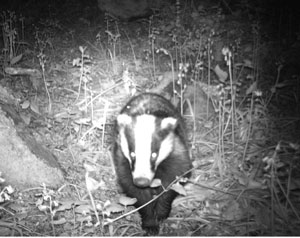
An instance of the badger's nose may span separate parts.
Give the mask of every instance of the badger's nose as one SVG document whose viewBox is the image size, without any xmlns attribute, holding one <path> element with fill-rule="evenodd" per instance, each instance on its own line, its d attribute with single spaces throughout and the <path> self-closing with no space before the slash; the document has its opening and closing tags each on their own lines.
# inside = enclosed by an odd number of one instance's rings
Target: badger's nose
<svg viewBox="0 0 300 238">
<path fill-rule="evenodd" d="M 136 186 L 141 187 L 146 187 L 150 186 L 151 181 L 147 178 L 143 177 L 137 177 L 139 178 L 134 178 L 133 182 Z"/>
</svg>

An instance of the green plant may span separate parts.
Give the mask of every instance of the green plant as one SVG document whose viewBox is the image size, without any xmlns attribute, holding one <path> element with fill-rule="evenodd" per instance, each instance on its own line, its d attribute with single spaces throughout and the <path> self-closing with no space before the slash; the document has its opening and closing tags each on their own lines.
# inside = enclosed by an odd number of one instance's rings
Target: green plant
<svg viewBox="0 0 300 238">
<path fill-rule="evenodd" d="M 48 100 L 48 113 L 51 113 L 52 109 L 52 103 L 46 79 L 45 71 L 45 67 L 47 60 L 46 61 L 46 56 L 43 52 L 42 50 L 38 55 L 37 58 L 38 56 L 39 61 L 42 71 L 42 75 L 44 83 L 45 89 L 47 94 Z"/>
<path fill-rule="evenodd" d="M 88 65 L 88 64 L 90 61 L 90 57 L 89 55 L 85 53 L 87 47 L 85 47 L 79 46 L 79 50 L 81 54 L 81 57 L 73 60 L 73 66 L 80 67 L 80 79 L 79 83 L 77 96 L 76 101 L 80 97 L 82 82 L 84 83 L 84 93 L 86 100 L 88 97 L 88 90 L 87 85 L 92 79 L 90 76 L 90 68 Z M 88 102 L 86 101 L 85 108 L 86 113 L 88 105 L 87 107 Z"/>
<path fill-rule="evenodd" d="M 299 182 L 299 178 L 295 175 L 299 170 L 298 163 L 300 149 L 300 145 L 296 143 L 292 143 L 287 141 L 279 141 L 272 151 L 270 151 L 269 155 L 263 158 L 264 166 L 264 175 L 265 183 L 270 191 L 270 199 L 271 197 L 270 206 L 270 226 L 272 235 L 276 235 L 279 225 L 286 227 L 287 226 L 292 228 L 291 219 L 300 222 L 300 215 L 297 209 L 297 200 L 293 199 L 294 193 L 294 184 Z M 292 234 L 296 231 L 290 230 Z"/>
<path fill-rule="evenodd" d="M 50 212 L 50 216 L 52 229 L 52 235 L 55 236 L 56 234 L 55 228 L 54 223 L 55 225 L 54 218 L 54 217 L 56 213 L 55 207 L 56 209 L 59 205 L 59 203 L 55 198 L 55 192 L 52 190 L 47 188 L 45 184 L 43 184 L 43 186 L 42 193 L 35 195 L 40 197 L 35 203 L 36 207 L 41 211 L 46 213 L 49 212 Z"/>
<path fill-rule="evenodd" d="M 4 55 L 4 66 L 8 65 L 13 65 L 20 61 L 23 55 L 23 54 L 19 52 L 19 46 L 24 43 L 21 42 L 23 41 L 19 41 L 18 36 L 17 17 L 15 13 L 16 12 L 7 11 L 6 13 L 5 11 L 1 13 L 2 37 L 4 47 L 2 51 Z M 23 38 L 24 36 L 24 21 L 23 23 L 24 18 L 18 18 L 21 22 L 22 26 L 22 32 L 21 34 Z"/>
<path fill-rule="evenodd" d="M 0 204 L 6 201 L 7 201 L 11 200 L 11 196 L 14 192 L 14 190 L 12 186 L 10 185 L 6 186 L 3 188 L 2 189 L 1 184 L 5 182 L 5 180 L 6 179 L 2 178 L 2 172 L 0 172 L 0 190 L 1 188 L 0 195 Z"/>
<path fill-rule="evenodd" d="M 116 19 L 112 19 L 112 21 L 106 14 L 106 28 L 105 32 L 107 35 L 107 48 L 112 64 L 113 71 L 116 75 L 117 71 L 117 63 L 116 58 L 117 54 L 116 49 L 118 43 L 119 48 L 119 52 L 121 52 L 121 44 L 120 39 L 121 35 L 119 31 L 118 21 Z M 112 22 L 114 23 L 114 27 L 115 28 L 111 29 L 110 22 Z M 112 47 L 112 49 L 108 48 L 111 47 Z"/>
</svg>

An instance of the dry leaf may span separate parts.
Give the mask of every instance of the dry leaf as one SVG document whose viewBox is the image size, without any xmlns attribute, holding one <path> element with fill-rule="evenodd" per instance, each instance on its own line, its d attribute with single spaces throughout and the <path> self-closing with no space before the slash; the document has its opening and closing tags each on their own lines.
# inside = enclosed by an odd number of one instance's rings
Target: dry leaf
<svg viewBox="0 0 300 238">
<path fill-rule="evenodd" d="M 180 183 L 175 183 L 177 184 L 172 185 L 171 189 L 175 191 L 181 195 L 186 196 L 187 194 L 186 190 L 185 189 Z"/>
<path fill-rule="evenodd" d="M 161 180 L 156 178 L 157 179 L 154 179 L 150 185 L 151 189 L 152 188 L 158 187 L 162 185 Z"/>
<path fill-rule="evenodd" d="M 86 171 L 91 172 L 96 172 L 97 170 L 96 166 L 89 163 L 84 163 L 83 165 Z"/>
<path fill-rule="evenodd" d="M 55 210 L 57 211 L 63 211 L 71 209 L 74 203 L 74 201 L 62 201 L 64 202 L 60 202 L 60 206 Z"/>
<path fill-rule="evenodd" d="M 86 186 L 89 191 L 94 191 L 96 190 L 103 185 L 103 184 L 102 180 L 101 182 L 99 182 L 96 180 L 88 176 L 86 176 Z"/>
<path fill-rule="evenodd" d="M 20 113 L 20 116 L 26 125 L 29 125 L 31 121 L 31 115 L 28 114 L 28 115 L 24 113 Z"/>
<path fill-rule="evenodd" d="M 246 95 L 250 95 L 248 94 L 255 92 L 253 91 L 257 90 L 257 82 L 256 81 L 252 83 L 246 91 Z"/>
<path fill-rule="evenodd" d="M 132 198 L 124 196 L 121 196 L 119 199 L 119 203 L 125 206 L 127 206 L 135 204 L 137 201 L 137 199 L 136 198 Z"/>
<path fill-rule="evenodd" d="M 250 189 L 263 189 L 264 185 L 263 184 L 252 179 L 248 181 L 247 188 Z"/>
<path fill-rule="evenodd" d="M 74 209 L 75 213 L 83 214 L 84 215 L 89 214 L 91 210 L 93 210 L 91 206 L 92 205 L 81 205 L 79 206 Z"/>
<path fill-rule="evenodd" d="M 36 103 L 34 100 L 31 100 L 30 107 L 32 111 L 38 114 L 40 114 L 38 105 Z"/>
<path fill-rule="evenodd" d="M 20 61 L 22 58 L 23 54 L 21 54 L 19 55 L 14 57 L 10 60 L 10 64 L 13 65 Z"/>
<path fill-rule="evenodd" d="M 111 203 L 110 205 L 105 208 L 105 212 L 106 214 L 109 213 L 107 214 L 114 213 L 118 213 L 124 211 L 125 208 L 123 208 L 125 207 L 117 203 Z"/>
<path fill-rule="evenodd" d="M 48 206 L 44 205 L 41 205 L 37 206 L 40 211 L 44 211 L 43 212 L 48 210 Z"/>
<path fill-rule="evenodd" d="M 55 220 L 51 222 L 52 224 L 57 225 L 61 225 L 66 223 L 66 219 L 63 217 L 58 220 Z"/>
<path fill-rule="evenodd" d="M 228 73 L 227 72 L 222 70 L 219 66 L 220 65 L 216 65 L 214 69 L 214 71 L 218 77 L 220 81 L 224 83 L 228 77 Z"/>
<path fill-rule="evenodd" d="M 25 100 L 22 104 L 21 102 L 21 108 L 23 109 L 27 109 L 30 105 L 30 101 L 29 100 Z"/>
</svg>

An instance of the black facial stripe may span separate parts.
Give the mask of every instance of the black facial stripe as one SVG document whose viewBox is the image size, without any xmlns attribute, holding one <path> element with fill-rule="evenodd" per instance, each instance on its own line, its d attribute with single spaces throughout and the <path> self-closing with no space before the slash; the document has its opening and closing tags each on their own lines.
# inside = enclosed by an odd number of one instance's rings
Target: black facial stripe
<svg viewBox="0 0 300 238">
<path fill-rule="evenodd" d="M 135 163 L 136 159 L 135 156 L 132 156 L 133 155 L 132 152 L 135 155 L 135 139 L 133 127 L 131 124 L 125 126 L 124 131 L 125 137 L 128 143 L 129 154 L 131 161 L 131 168 L 133 172 L 135 168 Z"/>
<path fill-rule="evenodd" d="M 166 138 L 168 134 L 172 131 L 174 131 L 174 130 L 171 125 L 167 126 L 168 127 L 163 129 L 162 130 L 161 125 L 163 118 L 160 118 L 160 117 L 156 119 L 155 124 L 157 125 L 155 125 L 157 133 L 156 133 L 158 137 L 159 137 L 161 141 Z"/>
<path fill-rule="evenodd" d="M 167 112 L 163 110 L 156 110 L 152 112 L 152 114 L 159 118 L 164 118 L 169 116 L 171 115 Z"/>
<path fill-rule="evenodd" d="M 161 118 L 157 118 L 155 121 L 155 127 L 156 132 L 152 135 L 152 139 L 151 150 L 152 154 L 155 153 L 156 153 L 156 157 L 151 157 L 150 159 L 151 167 L 152 171 L 154 171 L 157 158 L 159 156 L 159 152 L 161 144 L 161 143 L 167 136 L 170 132 L 170 129 L 161 129 L 161 123 L 162 119 Z"/>
<path fill-rule="evenodd" d="M 160 130 L 158 133 L 158 138 L 159 136 L 161 140 L 163 140 L 168 136 L 171 131 L 172 130 L 168 128 L 166 129 Z"/>
<path fill-rule="evenodd" d="M 131 157 L 131 162 L 132 160 L 131 167 L 132 171 L 136 170 L 135 169 L 135 161 L 136 161 L 135 157 Z"/>
<path fill-rule="evenodd" d="M 152 172 L 155 172 L 155 163 L 152 163 L 151 161 L 150 166 L 152 167 L 150 167 Z"/>
<path fill-rule="evenodd" d="M 135 152 L 135 145 L 134 141 L 135 143 L 134 134 L 132 133 L 132 129 L 128 127 L 125 127 L 124 133 L 128 143 L 130 153 L 131 152 Z"/>
<path fill-rule="evenodd" d="M 151 170 L 154 171 L 155 171 L 155 166 L 157 158 L 159 155 L 159 150 L 161 145 L 161 141 L 162 141 L 160 137 L 155 133 L 155 135 L 154 133 L 152 137 L 151 152 L 151 156 L 150 160 Z M 156 154 L 156 157 L 153 157 L 154 153 Z"/>
</svg>

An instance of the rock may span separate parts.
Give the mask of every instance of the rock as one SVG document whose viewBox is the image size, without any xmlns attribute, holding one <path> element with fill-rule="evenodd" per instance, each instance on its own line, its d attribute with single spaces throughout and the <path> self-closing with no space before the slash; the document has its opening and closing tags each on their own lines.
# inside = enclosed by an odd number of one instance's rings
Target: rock
<svg viewBox="0 0 300 238">
<path fill-rule="evenodd" d="M 53 188 L 57 188 L 64 183 L 64 173 L 57 161 L 50 151 L 45 148 L 41 145 L 26 131 L 18 132 L 15 128 L 13 121 L 4 115 L 7 114 L 3 111 L 0 103 L 0 172 L 2 172 L 2 177 L 6 180 L 6 184 L 11 185 L 20 189 L 39 186 L 43 183 L 47 186 Z M 15 117 L 14 121 L 16 121 Z"/>
</svg>

